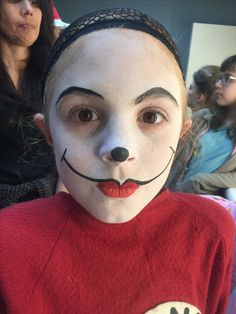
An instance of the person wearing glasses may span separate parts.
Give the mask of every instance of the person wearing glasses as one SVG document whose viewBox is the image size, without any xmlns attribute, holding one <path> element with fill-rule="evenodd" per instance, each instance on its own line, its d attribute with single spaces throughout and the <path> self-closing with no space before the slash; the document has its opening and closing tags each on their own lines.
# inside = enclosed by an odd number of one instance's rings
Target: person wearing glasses
<svg viewBox="0 0 236 314">
<path fill-rule="evenodd" d="M 208 109 L 203 109 L 196 112 L 192 118 L 192 128 L 180 142 L 170 176 L 167 185 L 171 190 L 176 190 L 189 193 L 217 195 L 225 196 L 225 191 L 229 188 L 236 188 L 236 91 L 236 54 L 226 59 L 222 64 L 220 68 L 220 75 L 216 78 L 215 91 L 217 108 L 213 115 Z"/>
</svg>

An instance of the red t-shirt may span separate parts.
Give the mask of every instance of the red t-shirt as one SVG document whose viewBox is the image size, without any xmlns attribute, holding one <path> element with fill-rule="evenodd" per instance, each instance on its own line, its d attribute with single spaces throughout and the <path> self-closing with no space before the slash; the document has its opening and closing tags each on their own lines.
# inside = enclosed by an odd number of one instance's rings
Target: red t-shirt
<svg viewBox="0 0 236 314">
<path fill-rule="evenodd" d="M 86 212 L 69 194 L 61 192 L 52 197 L 18 204 L 0 212 L 0 288 L 3 305 L 1 313 L 16 314 L 95 314 L 140 314 L 156 307 L 156 313 L 224 314 L 229 294 L 232 266 L 234 235 L 234 223 L 229 213 L 215 202 L 194 195 L 164 191 L 129 222 L 117 224 L 102 223 Z"/>
</svg>

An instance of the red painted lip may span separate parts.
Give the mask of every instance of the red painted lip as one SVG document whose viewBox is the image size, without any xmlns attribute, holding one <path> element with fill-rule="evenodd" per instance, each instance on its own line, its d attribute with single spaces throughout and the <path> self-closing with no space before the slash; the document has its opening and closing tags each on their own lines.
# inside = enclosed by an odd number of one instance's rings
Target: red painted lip
<svg viewBox="0 0 236 314">
<path fill-rule="evenodd" d="M 109 197 L 116 198 L 126 198 L 132 195 L 140 186 L 132 182 L 128 182 L 120 186 L 113 182 L 100 182 L 98 185 L 99 190 L 105 195 Z"/>
</svg>

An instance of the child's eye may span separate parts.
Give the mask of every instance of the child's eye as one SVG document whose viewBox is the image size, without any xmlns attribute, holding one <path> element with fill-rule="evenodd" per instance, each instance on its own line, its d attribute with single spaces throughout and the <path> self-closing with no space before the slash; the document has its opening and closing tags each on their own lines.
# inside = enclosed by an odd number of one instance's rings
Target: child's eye
<svg viewBox="0 0 236 314">
<path fill-rule="evenodd" d="M 75 108 L 74 110 L 72 109 L 69 114 L 69 117 L 76 121 L 81 122 L 89 122 L 93 121 L 98 120 L 98 116 L 95 112 L 90 109 L 79 109 Z"/>
<path fill-rule="evenodd" d="M 158 111 L 149 111 L 151 112 L 146 112 L 142 114 L 139 118 L 139 122 L 140 121 L 151 124 L 156 124 L 160 123 L 164 120 L 166 120 L 166 118 L 165 114 Z"/>
</svg>

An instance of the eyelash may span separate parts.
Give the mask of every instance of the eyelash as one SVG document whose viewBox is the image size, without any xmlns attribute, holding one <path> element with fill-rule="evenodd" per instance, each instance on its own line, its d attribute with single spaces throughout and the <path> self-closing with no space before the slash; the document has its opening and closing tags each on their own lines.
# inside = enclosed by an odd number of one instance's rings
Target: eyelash
<svg viewBox="0 0 236 314">
<path fill-rule="evenodd" d="M 167 113 L 163 110 L 159 108 L 155 107 L 148 107 L 150 108 L 145 108 L 142 113 L 138 116 L 140 117 L 144 117 L 142 116 L 146 113 L 152 113 L 160 115 L 165 121 L 168 121 L 168 117 Z M 162 123 L 160 122 L 158 123 L 149 123 L 152 124 L 157 124 Z M 141 121 L 144 122 L 146 121 Z M 138 120 L 140 120 L 139 118 Z M 148 123 L 147 121 L 146 123 Z"/>
<path fill-rule="evenodd" d="M 82 123 L 91 122 L 99 120 L 100 116 L 97 111 L 93 108 L 91 108 L 87 106 L 79 105 L 81 106 L 76 106 L 74 107 L 70 110 L 69 111 L 67 115 L 67 120 L 69 120 L 73 121 L 78 122 L 78 121 Z M 82 111 L 87 111 L 98 117 L 89 121 L 85 121 L 79 120 L 77 116 L 75 115 L 79 115 Z"/>
<path fill-rule="evenodd" d="M 71 121 L 78 123 L 91 123 L 95 122 L 99 120 L 103 117 L 103 115 L 98 113 L 95 109 L 85 105 L 80 105 L 78 106 L 72 107 L 69 111 L 67 115 L 66 120 Z M 156 107 L 152 107 L 144 108 L 138 115 L 137 121 L 141 122 L 141 123 L 157 125 L 161 123 L 162 123 L 163 120 L 168 121 L 168 116 L 166 112 L 155 106 Z M 155 114 L 153 115 L 159 115 L 161 116 L 161 120 L 154 116 L 151 115 Z M 150 121 L 145 121 L 145 113 L 147 115 L 146 118 L 150 119 Z M 154 118 L 154 120 L 152 123 L 152 118 Z M 81 118 L 79 115 L 82 114 Z"/>
</svg>

